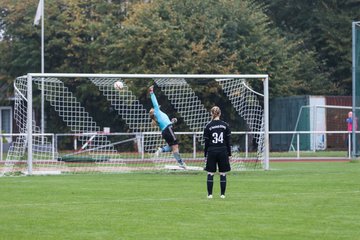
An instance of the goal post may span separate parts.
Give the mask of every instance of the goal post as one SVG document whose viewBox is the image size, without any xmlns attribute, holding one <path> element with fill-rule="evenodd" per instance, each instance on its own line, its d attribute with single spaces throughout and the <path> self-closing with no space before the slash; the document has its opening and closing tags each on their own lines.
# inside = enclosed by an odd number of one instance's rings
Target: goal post
<svg viewBox="0 0 360 240">
<path fill-rule="evenodd" d="M 168 165 L 177 165 L 170 154 L 165 154 L 159 157 L 153 156 L 156 149 L 164 144 L 158 129 L 152 126 L 148 113 L 150 105 L 143 99 L 150 84 L 155 84 L 162 98 L 160 105 L 164 104 L 170 106 L 174 112 L 167 112 L 170 116 L 179 116 L 181 129 L 175 127 L 175 133 L 179 133 L 180 143 L 180 153 L 189 166 L 198 169 L 203 168 L 204 162 L 201 152 L 203 148 L 202 132 L 205 125 L 210 119 L 209 105 L 222 105 L 229 109 L 231 104 L 233 122 L 232 129 L 233 158 L 231 163 L 234 170 L 255 169 L 269 169 L 269 112 L 268 75 L 204 74 L 114 74 L 30 73 L 15 80 L 15 118 L 19 131 L 27 135 L 16 140 L 10 148 L 5 165 L 26 160 L 27 172 L 31 174 L 39 169 L 58 169 L 63 172 L 89 171 L 98 172 L 108 171 L 159 170 Z M 95 88 L 99 97 L 107 103 L 111 112 L 116 112 L 127 127 L 126 131 L 104 132 L 106 123 L 98 122 L 94 110 L 95 106 L 85 106 L 75 91 L 84 91 L 82 87 L 85 82 Z M 58 134 L 54 139 L 41 136 L 46 130 L 42 129 L 46 124 L 35 119 L 45 119 L 34 115 L 40 96 L 45 96 L 41 100 L 47 103 L 64 123 L 69 134 Z M 215 103 L 210 99 L 204 99 L 197 87 L 203 90 L 210 86 L 216 86 L 218 98 Z M 75 140 L 79 142 L 80 149 L 69 149 L 70 142 Z M 121 90 L 114 89 L 114 84 L 118 80 L 124 84 Z M 45 146 L 56 144 L 55 154 Z M 34 104 L 34 94 L 38 100 Z M 249 150 L 248 145 L 254 145 Z M 44 168 L 43 162 L 48 163 Z"/>
<path fill-rule="evenodd" d="M 359 21 L 355 22 L 352 22 L 352 110 L 354 119 L 359 119 L 360 113 L 360 109 L 359 111 L 360 105 L 360 22 Z M 354 146 L 351 153 L 352 157 L 359 157 L 359 148 L 358 144 L 360 136 L 356 129 L 353 127 L 352 138 L 352 145 Z"/>
</svg>

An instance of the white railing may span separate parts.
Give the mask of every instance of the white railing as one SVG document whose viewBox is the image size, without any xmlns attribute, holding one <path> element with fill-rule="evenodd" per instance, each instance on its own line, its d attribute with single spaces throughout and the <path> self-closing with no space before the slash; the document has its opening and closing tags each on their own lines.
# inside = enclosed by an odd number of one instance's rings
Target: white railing
<svg viewBox="0 0 360 240">
<path fill-rule="evenodd" d="M 270 138 L 275 135 L 292 135 L 292 139 L 296 139 L 295 144 L 289 143 L 290 147 L 288 152 L 296 153 L 295 157 L 293 153 L 282 157 L 276 156 L 276 152 L 287 152 L 285 151 L 275 151 L 269 146 L 270 152 L 269 160 L 281 158 L 294 159 L 299 159 L 304 158 L 304 152 L 310 152 L 301 150 L 301 135 L 311 135 L 310 138 L 315 139 L 316 135 L 322 134 L 326 136 L 330 134 L 337 135 L 338 141 L 347 141 L 347 143 L 351 142 L 351 132 L 345 131 L 271 131 L 269 134 Z M 46 133 L 44 134 L 32 134 L 35 136 L 47 136 L 51 138 L 53 153 L 54 159 L 55 157 L 54 153 L 58 150 L 58 137 L 75 136 L 79 136 L 94 135 L 94 133 L 75 134 L 73 133 L 60 133 L 54 134 Z M 245 139 L 245 145 L 242 150 L 243 152 L 244 158 L 251 158 L 250 153 L 250 149 L 249 136 L 253 134 L 259 134 L 256 132 L 247 132 L 241 131 L 239 132 L 232 132 L 233 135 L 244 135 Z M 187 135 L 192 136 L 192 154 L 193 158 L 197 158 L 197 137 L 203 133 L 201 132 L 176 132 L 177 135 Z M 4 149 L 5 142 L 4 141 L 5 138 L 12 138 L 20 136 L 28 136 L 25 134 L 0 134 L 0 161 L 4 161 L 4 154 L 6 154 L 6 149 Z M 346 156 L 327 156 L 326 158 L 346 158 L 351 159 L 351 150 L 352 152 L 351 144 L 342 144 L 344 145 L 338 148 L 346 152 Z M 102 135 L 115 136 L 134 136 L 134 133 L 109 133 L 105 134 L 101 133 Z M 143 141 L 145 135 L 162 134 L 159 132 L 145 132 L 143 133 L 138 133 L 140 139 Z M 311 151 L 315 152 L 320 149 L 313 145 Z M 324 158 L 323 156 L 313 156 L 310 158 Z M 144 149 L 141 149 L 142 154 L 142 158 L 144 158 Z M 325 148 L 320 150 L 329 151 L 330 150 Z M 343 139 L 345 135 L 347 139 Z M 74 146 L 78 143 L 74 142 Z M 233 146 L 237 144 L 233 142 Z M 144 146 L 143 142 L 140 146 Z"/>
<path fill-rule="evenodd" d="M 299 159 L 304 158 L 301 154 L 303 152 L 310 152 L 308 151 L 302 151 L 300 145 L 301 147 L 301 135 L 310 135 L 311 142 L 310 151 L 315 152 L 321 150 L 326 151 L 330 151 L 332 150 L 327 148 L 327 145 L 324 141 L 324 146 L 320 146 L 316 145 L 316 135 L 323 135 L 328 136 L 326 135 L 333 134 L 338 135 L 337 140 L 345 142 L 345 147 L 338 147 L 338 149 L 342 149 L 347 152 L 346 156 L 328 156 L 325 158 L 346 158 L 351 159 L 352 154 L 352 144 L 347 144 L 352 142 L 351 135 L 352 137 L 352 132 L 346 131 L 269 131 L 270 138 L 274 135 L 292 135 L 291 141 L 289 145 L 289 152 L 296 152 L 296 156 L 295 159 Z M 324 156 L 314 156 L 313 158 L 319 158 L 324 159 Z M 292 140 L 296 139 L 296 145 L 292 144 Z M 290 159 L 294 159 L 294 157 L 285 157 Z M 270 146 L 270 152 L 273 152 L 271 148 Z M 356 134 L 360 133 L 360 132 L 356 132 Z M 276 157 L 269 158 L 272 159 Z M 345 136 L 345 139 L 342 137 Z M 335 150 L 338 151 L 340 150 Z"/>
</svg>

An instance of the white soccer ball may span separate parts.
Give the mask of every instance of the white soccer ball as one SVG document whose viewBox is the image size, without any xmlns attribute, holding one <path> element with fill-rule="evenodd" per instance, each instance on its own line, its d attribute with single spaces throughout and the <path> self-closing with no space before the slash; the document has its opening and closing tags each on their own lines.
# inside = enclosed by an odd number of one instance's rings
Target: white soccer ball
<svg viewBox="0 0 360 240">
<path fill-rule="evenodd" d="M 116 81 L 114 84 L 114 88 L 118 90 L 121 90 L 124 86 L 122 82 L 120 81 Z"/>
</svg>

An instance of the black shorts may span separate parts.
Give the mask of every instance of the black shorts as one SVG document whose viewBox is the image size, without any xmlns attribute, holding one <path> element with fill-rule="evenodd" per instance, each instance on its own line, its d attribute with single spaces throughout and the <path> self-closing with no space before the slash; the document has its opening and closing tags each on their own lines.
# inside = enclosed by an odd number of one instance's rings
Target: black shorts
<svg viewBox="0 0 360 240">
<path fill-rule="evenodd" d="M 219 151 L 213 152 L 211 151 L 207 153 L 207 155 L 206 166 L 204 170 L 205 170 L 208 172 L 215 172 L 217 171 L 217 167 L 218 165 L 219 172 L 227 172 L 231 171 L 230 163 L 229 161 L 229 157 L 227 151 Z"/>
<path fill-rule="evenodd" d="M 178 141 L 173 131 L 172 125 L 168 125 L 162 132 L 162 136 L 165 140 L 168 145 L 170 146 L 177 145 L 178 143 Z"/>
</svg>

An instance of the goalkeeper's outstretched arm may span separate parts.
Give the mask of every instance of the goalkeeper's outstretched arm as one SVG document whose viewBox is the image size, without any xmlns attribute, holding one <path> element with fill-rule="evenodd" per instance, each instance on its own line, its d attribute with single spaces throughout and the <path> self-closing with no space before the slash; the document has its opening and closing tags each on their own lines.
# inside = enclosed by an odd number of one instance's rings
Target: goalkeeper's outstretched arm
<svg viewBox="0 0 360 240">
<path fill-rule="evenodd" d="M 149 91 L 152 103 L 155 110 L 159 110 L 159 106 L 156 96 L 153 91 L 153 87 L 152 85 L 149 89 Z"/>
</svg>

